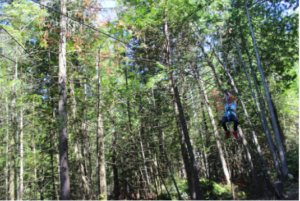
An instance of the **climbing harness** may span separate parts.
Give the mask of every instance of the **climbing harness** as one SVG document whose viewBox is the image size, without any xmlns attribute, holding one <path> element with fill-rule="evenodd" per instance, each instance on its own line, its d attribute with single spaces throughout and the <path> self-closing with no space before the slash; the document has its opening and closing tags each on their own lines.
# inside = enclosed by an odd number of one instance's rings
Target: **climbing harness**
<svg viewBox="0 0 300 201">
<path fill-rule="evenodd" d="M 228 98 L 230 97 L 226 96 L 225 99 L 226 100 L 225 107 L 225 115 L 227 118 L 229 127 L 231 124 L 230 119 L 230 115 L 232 115 L 236 116 L 236 113 L 234 112 L 236 109 L 236 104 L 235 102 L 230 104 L 228 102 Z M 233 98 L 235 99 L 234 96 Z"/>
<path fill-rule="evenodd" d="M 231 121 L 230 123 L 230 116 L 228 108 L 228 104 L 227 97 L 226 98 L 225 110 L 225 114 L 227 117 L 229 125 L 230 125 Z"/>
<path fill-rule="evenodd" d="M 231 113 L 229 109 L 228 98 L 228 96 L 226 96 L 225 110 L 225 114 L 227 117 L 229 130 L 231 128 L 230 115 Z"/>
</svg>

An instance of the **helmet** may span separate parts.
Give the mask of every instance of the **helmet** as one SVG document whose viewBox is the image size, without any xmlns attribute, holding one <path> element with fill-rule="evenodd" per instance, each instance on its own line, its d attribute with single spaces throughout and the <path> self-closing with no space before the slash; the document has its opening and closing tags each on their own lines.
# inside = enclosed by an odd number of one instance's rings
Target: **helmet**
<svg viewBox="0 0 300 201">
<path fill-rule="evenodd" d="M 229 90 L 227 89 L 223 89 L 224 94 L 225 93 L 229 92 Z"/>
</svg>

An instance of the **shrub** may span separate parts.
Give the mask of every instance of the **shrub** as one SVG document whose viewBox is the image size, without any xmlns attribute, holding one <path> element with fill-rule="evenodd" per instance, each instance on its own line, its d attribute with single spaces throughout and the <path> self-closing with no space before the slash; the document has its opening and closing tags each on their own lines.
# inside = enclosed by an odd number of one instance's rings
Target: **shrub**
<svg viewBox="0 0 300 201">
<path fill-rule="evenodd" d="M 297 178 L 299 175 L 299 153 L 298 146 L 293 146 L 286 154 L 286 159 L 288 166 L 289 173 L 290 173 L 295 177 L 293 178 Z"/>
<path fill-rule="evenodd" d="M 207 179 L 202 178 L 200 179 L 201 191 L 204 199 L 215 200 L 215 199 L 220 200 L 220 199 L 231 200 L 232 198 L 231 192 L 229 187 L 225 186 L 223 188 L 223 185 Z"/>
</svg>

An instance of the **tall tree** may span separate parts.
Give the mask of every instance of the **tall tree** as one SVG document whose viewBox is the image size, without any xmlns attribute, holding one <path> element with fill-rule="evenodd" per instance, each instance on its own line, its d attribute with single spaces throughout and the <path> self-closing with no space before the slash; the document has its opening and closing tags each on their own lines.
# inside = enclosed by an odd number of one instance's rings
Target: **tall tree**
<svg viewBox="0 0 300 201">
<path fill-rule="evenodd" d="M 288 172 L 288 168 L 284 153 L 279 131 L 275 117 L 273 105 L 272 105 L 268 87 L 267 86 L 263 70 L 261 65 L 259 53 L 258 51 L 256 42 L 252 25 L 251 20 L 250 14 L 248 9 L 247 0 L 244 0 L 245 4 L 245 9 L 246 9 L 249 26 L 250 32 L 252 39 L 254 49 L 258 67 L 263 85 L 268 105 L 271 116 L 272 125 L 274 126 L 273 128 L 279 154 L 279 156 L 281 163 L 281 167 L 284 180 L 287 176 Z"/>
<path fill-rule="evenodd" d="M 97 146 L 99 153 L 98 152 L 99 172 L 98 174 L 99 178 L 99 196 L 101 196 L 101 198 L 106 200 L 107 198 L 106 173 L 105 166 L 104 138 L 103 121 L 102 116 L 101 99 L 103 98 L 101 95 L 101 76 L 100 72 L 101 58 L 101 49 L 100 49 L 96 60 L 97 78 L 97 97 L 98 101 L 97 108 Z M 102 195 L 103 195 L 105 196 L 103 198 Z"/>
<path fill-rule="evenodd" d="M 60 12 L 65 15 L 61 15 L 60 24 L 60 28 L 59 51 L 59 75 L 58 79 L 59 91 L 59 100 L 58 104 L 59 118 L 59 135 L 60 157 L 60 169 L 61 191 L 61 195 L 60 199 L 65 200 L 70 200 L 70 184 L 69 175 L 68 152 L 68 145 L 67 122 L 67 112 L 66 108 L 67 104 L 67 77 L 66 51 L 66 33 L 67 29 L 66 22 L 66 14 L 67 10 L 66 5 L 66 0 L 61 0 L 60 8 Z"/>
</svg>

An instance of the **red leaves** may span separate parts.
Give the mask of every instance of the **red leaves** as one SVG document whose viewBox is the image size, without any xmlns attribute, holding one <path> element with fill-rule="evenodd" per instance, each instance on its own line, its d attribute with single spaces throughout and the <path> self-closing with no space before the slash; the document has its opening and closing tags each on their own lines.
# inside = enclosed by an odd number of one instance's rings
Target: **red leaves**
<svg viewBox="0 0 300 201">
<path fill-rule="evenodd" d="M 48 30 L 45 30 L 44 34 L 44 38 L 47 39 L 48 37 Z"/>
<path fill-rule="evenodd" d="M 112 71 L 108 68 L 106 66 L 106 73 L 110 75 L 111 73 L 112 75 Z"/>
<path fill-rule="evenodd" d="M 91 3 L 91 1 L 89 0 L 85 0 L 82 4 L 83 7 L 88 7 Z"/>
<path fill-rule="evenodd" d="M 83 39 L 82 39 L 78 37 L 74 36 L 72 40 L 73 41 L 76 43 L 82 44 L 83 43 Z"/>
<path fill-rule="evenodd" d="M 41 42 L 43 43 L 44 47 L 47 47 L 48 43 L 47 39 L 48 41 L 49 39 L 48 35 L 48 31 L 47 29 L 44 33 L 44 37 L 41 38 Z"/>
<path fill-rule="evenodd" d="M 80 48 L 77 44 L 76 42 L 74 45 L 73 45 L 76 50 L 79 50 Z"/>
</svg>

